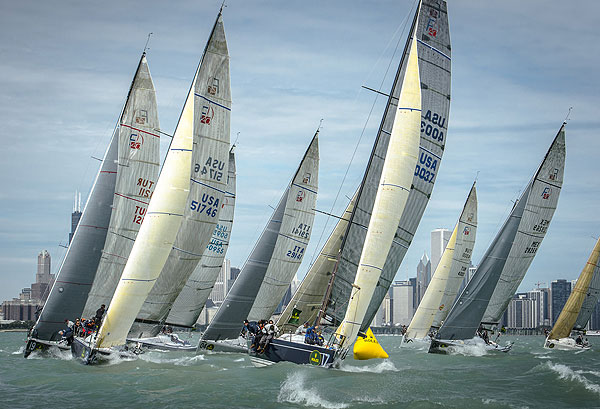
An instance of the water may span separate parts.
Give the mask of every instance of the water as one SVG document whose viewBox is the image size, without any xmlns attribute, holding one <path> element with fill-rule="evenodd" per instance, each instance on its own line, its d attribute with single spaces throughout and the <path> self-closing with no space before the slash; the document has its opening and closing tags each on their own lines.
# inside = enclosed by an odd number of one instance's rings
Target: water
<svg viewBox="0 0 600 409">
<path fill-rule="evenodd" d="M 600 339 L 591 339 L 599 351 L 572 352 L 543 350 L 543 337 L 504 337 L 516 342 L 509 354 L 485 354 L 483 350 L 475 348 L 460 355 L 447 356 L 427 354 L 424 344 L 400 348 L 400 337 L 380 336 L 379 340 L 391 357 L 387 360 L 357 361 L 348 359 L 339 371 L 283 363 L 265 368 L 254 368 L 246 356 L 239 354 L 194 354 L 150 352 L 133 361 L 117 361 L 101 366 L 85 366 L 72 359 L 67 352 L 52 359 L 35 357 L 26 360 L 22 356 L 25 333 L 0 333 L 0 408 L 55 408 L 76 407 L 179 408 L 190 407 L 213 408 L 430 408 L 576 408 L 600 407 Z"/>
</svg>

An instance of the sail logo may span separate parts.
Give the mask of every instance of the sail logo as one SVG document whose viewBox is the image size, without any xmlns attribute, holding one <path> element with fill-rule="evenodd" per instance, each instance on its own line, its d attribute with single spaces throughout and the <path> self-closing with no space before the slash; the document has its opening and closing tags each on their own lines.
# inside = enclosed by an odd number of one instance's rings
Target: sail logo
<svg viewBox="0 0 600 409">
<path fill-rule="evenodd" d="M 472 222 L 474 217 L 474 213 L 469 213 L 467 217 L 467 221 Z"/>
<path fill-rule="evenodd" d="M 554 168 L 554 169 L 549 175 L 549 179 L 552 180 L 556 180 L 557 174 L 558 176 L 558 171 L 560 171 L 556 168 Z"/>
<path fill-rule="evenodd" d="M 466 226 L 464 229 L 463 234 L 467 236 L 470 234 L 470 227 Z"/>
<path fill-rule="evenodd" d="M 138 124 L 142 124 L 142 125 L 146 123 L 148 114 L 146 110 L 139 110 L 138 114 L 135 119 L 135 122 Z"/>
<path fill-rule="evenodd" d="M 296 200 L 298 202 L 302 202 L 305 196 L 305 192 L 302 190 L 300 190 L 297 195 Z"/>
<path fill-rule="evenodd" d="M 437 19 L 433 17 L 430 17 L 426 25 L 425 29 L 426 33 L 432 36 L 432 37 L 436 37 L 437 35 Z"/>
<path fill-rule="evenodd" d="M 550 197 L 552 192 L 551 188 L 547 187 L 546 187 L 542 193 L 542 198 L 546 200 Z"/>
<path fill-rule="evenodd" d="M 200 122 L 204 124 L 210 125 L 211 121 L 214 116 L 214 109 L 211 107 L 204 105 L 202 108 Z"/>
<path fill-rule="evenodd" d="M 209 81 L 207 88 L 207 91 L 209 94 L 214 96 L 215 95 L 219 92 L 219 79 L 215 77 L 213 77 L 211 82 L 210 78 Z"/>
<path fill-rule="evenodd" d="M 445 305 L 446 304 L 441 304 L 439 307 L 439 311 L 442 311 L 444 309 Z"/>
<path fill-rule="evenodd" d="M 131 133 L 129 138 L 130 142 L 130 148 L 139 150 L 143 144 L 144 143 L 144 139 L 142 135 L 135 133 Z"/>
<path fill-rule="evenodd" d="M 311 177 L 311 173 L 307 173 L 309 172 L 305 173 L 304 177 L 303 178 L 303 183 L 306 184 L 310 183 Z"/>
</svg>

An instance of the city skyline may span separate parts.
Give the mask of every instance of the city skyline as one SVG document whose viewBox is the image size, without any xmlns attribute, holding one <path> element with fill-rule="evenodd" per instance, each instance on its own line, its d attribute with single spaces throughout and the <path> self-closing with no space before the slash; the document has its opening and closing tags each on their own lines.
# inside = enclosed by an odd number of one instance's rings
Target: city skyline
<svg viewBox="0 0 600 409">
<path fill-rule="evenodd" d="M 535 170 L 568 111 L 573 106 L 567 130 L 567 159 L 564 188 L 549 231 L 519 290 L 556 277 L 577 278 L 600 229 L 594 205 L 600 198 L 596 180 L 600 165 L 595 159 L 600 143 L 594 136 L 600 126 L 596 113 L 598 90 L 594 69 L 600 56 L 589 52 L 596 45 L 593 16 L 600 6 L 588 0 L 576 6 L 535 1 L 524 3 L 509 1 L 494 6 L 458 0 L 449 4 L 452 45 L 452 100 L 446 149 L 432 197 L 396 280 L 408 278 L 430 239 L 429 232 L 438 227 L 453 228 L 470 186 L 478 173 L 479 225 L 472 263 L 477 264 L 519 194 Z M 84 204 L 99 161 L 115 121 L 148 33 L 153 32 L 147 57 L 157 90 L 162 131 L 172 133 L 187 89 L 221 2 L 180 2 L 173 4 L 150 2 L 143 8 L 108 1 L 102 4 L 81 4 L 71 7 L 51 2 L 37 4 L 13 2 L 2 7 L 0 79 L 4 92 L 0 113 L 3 124 L 2 196 L 3 206 L 0 259 L 0 299 L 11 299 L 22 287 L 40 249 L 47 248 L 56 260 L 52 272 L 57 273 L 66 240 L 73 193 L 80 189 Z M 239 134 L 237 153 L 239 185 L 236 214 L 228 256 L 234 265 L 242 266 L 274 205 L 321 118 L 321 183 L 317 209 L 339 215 L 361 178 L 385 99 L 361 88 L 362 84 L 387 93 L 399 55 L 394 48 L 405 41 L 405 23 L 414 2 L 381 1 L 366 7 L 338 1 L 275 5 L 259 0 L 253 7 L 232 0 L 223 11 L 231 57 L 233 103 L 232 142 Z M 318 214 L 299 278 L 303 277 L 318 246 L 322 245 L 336 220 Z M 373 103 L 374 108 L 343 187 L 340 183 Z M 135 24 L 125 17 L 135 13 Z M 162 139 L 163 155 L 169 141 Z M 390 60 L 392 68 L 382 82 Z"/>
</svg>

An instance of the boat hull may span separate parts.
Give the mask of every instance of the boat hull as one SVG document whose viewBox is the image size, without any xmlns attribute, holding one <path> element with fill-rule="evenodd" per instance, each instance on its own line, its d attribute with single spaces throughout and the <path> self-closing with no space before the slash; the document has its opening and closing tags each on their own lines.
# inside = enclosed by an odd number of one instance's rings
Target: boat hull
<svg viewBox="0 0 600 409">
<path fill-rule="evenodd" d="M 591 346 L 588 344 L 581 345 L 576 343 L 574 339 L 570 338 L 550 339 L 546 338 L 544 345 L 544 348 L 547 349 L 566 350 L 573 351 L 590 350 Z"/>
<path fill-rule="evenodd" d="M 135 344 L 137 349 L 139 347 L 147 349 L 166 351 L 182 351 L 191 352 L 196 350 L 196 346 L 191 345 L 189 342 L 180 340 L 176 341 L 171 340 L 168 336 L 160 336 L 155 337 L 147 338 L 128 338 L 127 341 L 132 344 Z"/>
<path fill-rule="evenodd" d="M 336 350 L 324 347 L 279 339 L 273 339 L 264 353 L 258 353 L 253 350 L 248 351 L 250 358 L 253 364 L 258 367 L 271 365 L 280 362 L 289 362 L 302 365 L 306 364 L 328 368 L 335 366 L 344 358 L 339 356 Z"/>
<path fill-rule="evenodd" d="M 26 346 L 24 350 L 24 357 L 27 358 L 31 353 L 36 352 L 44 354 L 49 352 L 52 348 L 56 348 L 65 351 L 70 350 L 70 346 L 63 341 L 52 341 L 42 340 L 35 338 L 28 338 Z"/>
<path fill-rule="evenodd" d="M 239 353 L 248 353 L 247 341 L 243 338 L 240 338 L 236 340 L 219 340 L 221 341 L 203 340 L 201 339 L 197 348 L 199 352 L 203 350 L 214 352 Z"/>
<path fill-rule="evenodd" d="M 90 344 L 94 343 L 88 339 L 83 339 L 76 336 L 71 344 L 71 352 L 74 358 L 86 365 L 91 365 L 105 363 L 109 362 L 112 359 L 135 359 L 140 352 L 135 350 L 131 351 L 125 346 L 123 350 L 120 350 L 116 348 L 93 348 Z"/>
<path fill-rule="evenodd" d="M 449 354 L 457 352 L 461 349 L 476 344 L 471 344 L 467 342 L 460 340 L 442 340 L 432 339 L 428 352 L 428 353 L 443 354 Z M 513 343 L 509 343 L 503 346 L 498 344 L 492 343 L 490 344 L 485 344 L 483 345 L 487 353 L 488 352 L 500 352 L 507 353 L 512 349 Z"/>
</svg>

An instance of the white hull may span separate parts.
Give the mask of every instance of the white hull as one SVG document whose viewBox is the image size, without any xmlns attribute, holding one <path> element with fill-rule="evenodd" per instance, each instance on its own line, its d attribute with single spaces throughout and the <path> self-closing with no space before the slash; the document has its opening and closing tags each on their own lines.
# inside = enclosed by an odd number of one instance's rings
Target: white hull
<svg viewBox="0 0 600 409">
<path fill-rule="evenodd" d="M 245 338 L 241 337 L 235 340 L 224 340 L 216 341 L 204 340 L 200 340 L 198 347 L 198 351 L 205 350 L 213 352 L 240 353 L 248 353 L 248 347 L 247 342 Z"/>
<path fill-rule="evenodd" d="M 576 343 L 574 339 L 568 338 L 555 339 L 549 340 L 547 337 L 544 344 L 545 349 L 567 350 L 571 351 L 582 350 L 588 350 L 592 348 L 589 344 L 585 345 L 581 345 Z"/>
<path fill-rule="evenodd" d="M 191 345 L 188 341 L 184 341 L 175 335 L 175 338 L 169 335 L 162 334 L 155 337 L 147 338 L 127 338 L 128 342 L 137 344 L 143 348 L 160 350 L 167 351 L 196 351 L 196 346 Z"/>
</svg>

